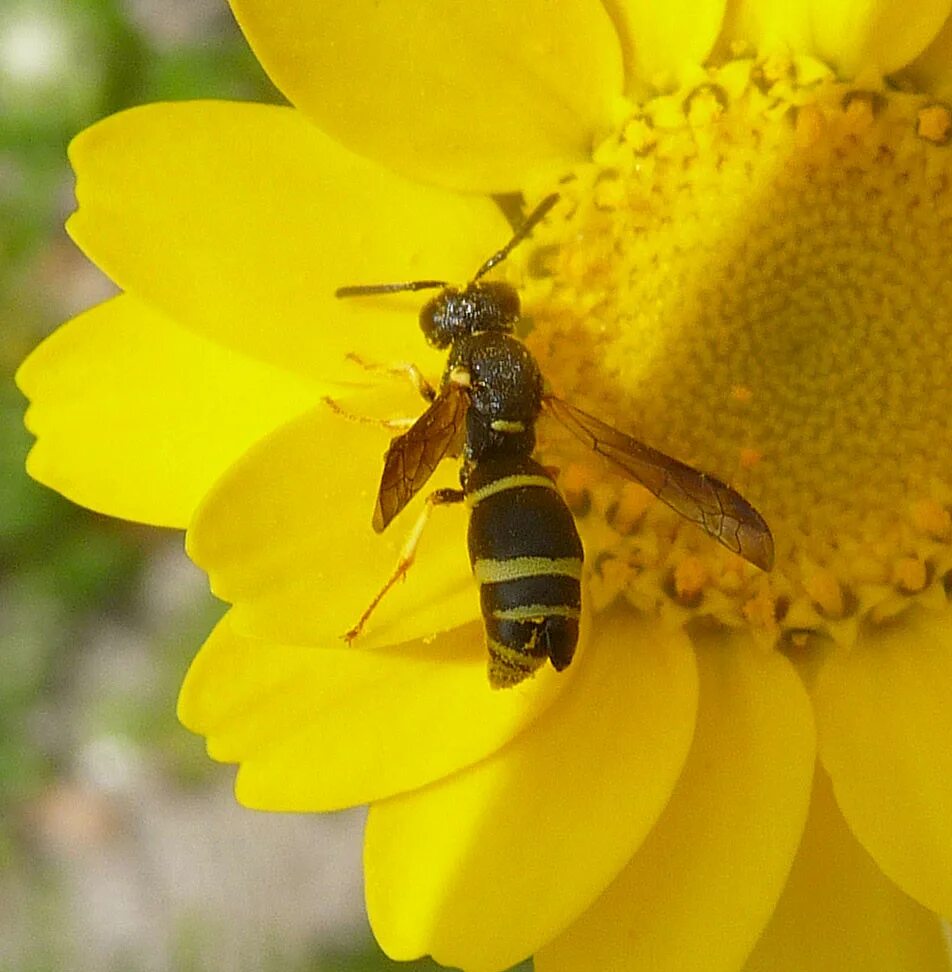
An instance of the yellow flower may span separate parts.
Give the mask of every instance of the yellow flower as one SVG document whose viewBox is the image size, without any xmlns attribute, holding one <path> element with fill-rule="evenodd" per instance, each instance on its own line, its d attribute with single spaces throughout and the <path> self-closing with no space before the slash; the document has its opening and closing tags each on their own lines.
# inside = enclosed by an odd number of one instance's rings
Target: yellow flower
<svg viewBox="0 0 952 972">
<path fill-rule="evenodd" d="M 949 2 L 790 4 L 509 0 L 447 6 L 432 2 L 268 3 L 234 0 L 235 12 L 263 64 L 295 108 L 200 102 L 139 108 L 100 122 L 73 142 L 80 208 L 68 224 L 75 241 L 125 292 L 68 324 L 37 349 L 18 374 L 37 441 L 28 466 L 35 477 L 95 510 L 188 530 L 188 550 L 231 609 L 197 656 L 181 694 L 182 721 L 207 737 L 212 758 L 239 763 L 237 797 L 257 809 L 318 811 L 371 802 L 365 853 L 368 911 L 383 948 L 401 960 L 426 953 L 469 970 L 498 970 L 535 953 L 536 970 L 947 969 L 940 916 L 952 917 L 952 544 L 948 359 L 952 289 L 952 26 Z M 491 195 L 522 191 L 531 203 L 558 186 L 560 205 L 505 268 L 521 284 L 531 347 L 556 391 L 639 437 L 734 484 L 767 518 L 777 543 L 776 569 L 761 574 L 540 425 L 542 460 L 558 466 L 587 548 L 586 611 L 577 661 L 503 692 L 491 692 L 460 510 L 438 510 L 407 581 L 386 598 L 353 648 L 340 641 L 391 571 L 413 510 L 379 538 L 368 529 L 386 431 L 346 420 L 321 403 L 330 394 L 358 415 L 418 413 L 409 383 L 368 375 L 347 354 L 384 364 L 412 360 L 436 377 L 443 363 L 413 328 L 419 297 L 335 301 L 337 286 L 433 277 L 463 281 L 510 233 Z M 436 486 L 454 484 L 450 462 Z"/>
</svg>

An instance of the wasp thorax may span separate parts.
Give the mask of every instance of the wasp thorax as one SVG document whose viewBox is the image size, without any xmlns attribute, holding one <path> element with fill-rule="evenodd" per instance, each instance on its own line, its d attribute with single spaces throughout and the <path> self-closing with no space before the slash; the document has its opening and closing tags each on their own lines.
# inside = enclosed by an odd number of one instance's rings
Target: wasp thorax
<svg viewBox="0 0 952 972">
<path fill-rule="evenodd" d="M 462 360 L 469 374 L 471 405 L 477 412 L 491 420 L 530 423 L 534 422 L 540 412 L 543 384 L 538 365 L 526 346 L 513 337 L 483 333 L 461 343 L 458 347 Z"/>
<path fill-rule="evenodd" d="M 501 281 L 475 281 L 463 288 L 447 287 L 423 307 L 420 314 L 420 326 L 428 343 L 435 348 L 447 348 L 461 336 L 486 331 L 511 331 L 520 316 L 520 302 L 516 290 L 510 285 Z"/>
</svg>

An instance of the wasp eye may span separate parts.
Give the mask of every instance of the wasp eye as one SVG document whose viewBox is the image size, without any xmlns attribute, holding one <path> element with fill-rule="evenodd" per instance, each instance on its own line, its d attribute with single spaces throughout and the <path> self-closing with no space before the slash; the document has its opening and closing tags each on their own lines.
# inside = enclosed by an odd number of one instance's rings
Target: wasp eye
<svg viewBox="0 0 952 972">
<path fill-rule="evenodd" d="M 458 329 L 455 319 L 454 309 L 457 293 L 454 288 L 446 288 L 426 303 L 420 311 L 419 322 L 425 338 L 432 347 L 439 349 L 444 349 L 450 346 L 456 335 Z"/>
<path fill-rule="evenodd" d="M 521 314 L 520 298 L 515 288 L 504 281 L 487 281 L 480 284 L 487 310 L 499 329 L 508 328 L 517 322 Z"/>
</svg>

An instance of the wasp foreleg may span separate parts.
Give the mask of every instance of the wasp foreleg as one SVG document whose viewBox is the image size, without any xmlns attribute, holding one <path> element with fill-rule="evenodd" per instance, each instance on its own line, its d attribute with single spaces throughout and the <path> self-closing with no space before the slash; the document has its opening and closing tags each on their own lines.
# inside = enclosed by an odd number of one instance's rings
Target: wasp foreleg
<svg viewBox="0 0 952 972">
<path fill-rule="evenodd" d="M 346 358 L 367 371 L 391 376 L 408 378 L 417 390 L 426 401 L 431 402 L 436 398 L 436 391 L 423 375 L 419 368 L 411 363 L 403 363 L 390 366 L 382 365 L 367 361 L 354 352 L 346 354 Z"/>
</svg>

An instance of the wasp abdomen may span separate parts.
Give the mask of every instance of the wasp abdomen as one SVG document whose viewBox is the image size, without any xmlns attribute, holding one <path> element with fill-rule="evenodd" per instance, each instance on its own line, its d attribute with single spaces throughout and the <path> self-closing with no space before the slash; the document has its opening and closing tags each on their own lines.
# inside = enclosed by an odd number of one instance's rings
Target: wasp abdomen
<svg viewBox="0 0 952 972">
<path fill-rule="evenodd" d="M 534 460 L 522 455 L 478 462 L 466 472 L 465 494 L 472 511 L 469 528 L 469 552 L 474 574 L 479 585 L 489 653 L 489 680 L 494 687 L 507 687 L 525 679 L 550 659 L 557 670 L 565 669 L 572 660 L 578 638 L 581 602 L 580 585 L 583 551 L 573 518 L 550 475 Z"/>
</svg>

